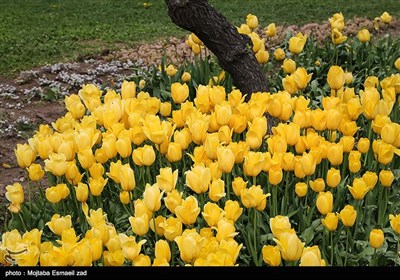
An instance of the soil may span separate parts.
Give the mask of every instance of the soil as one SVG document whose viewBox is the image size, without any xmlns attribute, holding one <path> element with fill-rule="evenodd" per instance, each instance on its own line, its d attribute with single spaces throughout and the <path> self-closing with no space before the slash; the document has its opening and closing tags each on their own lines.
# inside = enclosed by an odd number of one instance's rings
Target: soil
<svg viewBox="0 0 400 280">
<path fill-rule="evenodd" d="M 149 67 L 159 64 L 165 52 L 167 61 L 178 66 L 186 59 L 191 59 L 191 53 L 189 48 L 185 43 L 185 38 L 170 38 L 159 42 L 139 45 L 129 49 L 125 49 L 111 53 L 107 51 L 95 56 L 82 58 L 78 61 L 41 67 L 22 72 L 14 78 L 5 78 L 0 76 L 0 214 L 6 205 L 4 197 L 6 186 L 18 182 L 26 186 L 27 182 L 26 171 L 17 165 L 14 149 L 18 143 L 26 143 L 40 124 L 50 124 L 66 113 L 63 100 L 64 96 L 78 91 L 83 84 L 94 83 L 100 86 L 117 85 L 130 76 L 134 67 Z M 307 24 L 303 26 L 277 26 L 277 31 L 279 35 L 267 41 L 267 48 L 276 44 L 283 40 L 288 32 L 295 34 L 300 31 L 308 35 L 312 33 L 313 37 L 321 41 L 330 33 L 330 27 L 328 22 L 321 24 Z M 353 20 L 346 21 L 345 35 L 354 35 L 361 28 L 368 28 L 373 35 L 381 35 L 374 30 L 372 21 L 364 18 L 358 18 Z M 382 35 L 390 33 L 397 38 L 400 34 L 400 22 L 394 18 Z M 258 31 L 265 37 L 264 29 Z"/>
</svg>

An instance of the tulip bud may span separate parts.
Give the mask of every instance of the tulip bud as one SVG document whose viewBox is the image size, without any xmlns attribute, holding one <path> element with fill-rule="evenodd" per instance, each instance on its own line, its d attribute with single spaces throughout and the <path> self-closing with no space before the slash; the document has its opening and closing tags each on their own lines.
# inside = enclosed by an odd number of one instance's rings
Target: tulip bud
<svg viewBox="0 0 400 280">
<path fill-rule="evenodd" d="M 364 29 L 359 30 L 357 34 L 357 38 L 358 38 L 360 42 L 369 42 L 370 40 L 370 36 L 371 38 L 370 32 L 368 31 L 369 30 L 364 28 Z"/>
<path fill-rule="evenodd" d="M 347 205 L 340 211 L 339 216 L 344 226 L 349 227 L 353 226 L 357 217 L 357 213 L 353 206 L 349 205 Z"/>
<path fill-rule="evenodd" d="M 392 184 L 394 180 L 394 175 L 392 171 L 390 170 L 381 170 L 379 174 L 379 179 L 383 187 L 390 187 Z"/>
<path fill-rule="evenodd" d="M 333 231 L 337 229 L 338 223 L 339 215 L 335 215 L 337 214 L 330 212 L 332 213 L 327 213 L 324 219 L 321 219 L 321 221 L 324 226 L 328 231 Z"/>
<path fill-rule="evenodd" d="M 13 204 L 20 204 L 24 202 L 24 191 L 22 185 L 19 183 L 17 182 L 12 185 L 10 185 L 6 186 L 6 193 L 5 195 L 8 201 L 9 201 Z"/>
<path fill-rule="evenodd" d="M 285 55 L 285 51 L 281 48 L 277 48 L 274 52 L 274 56 L 275 60 L 280 61 L 282 61 L 284 59 L 286 54 Z"/>
<path fill-rule="evenodd" d="M 304 197 L 307 193 L 307 191 L 308 187 L 306 183 L 302 182 L 298 182 L 297 184 L 296 182 L 295 189 L 295 193 L 300 197 Z"/>
<path fill-rule="evenodd" d="M 296 69 L 296 62 L 294 60 L 290 59 L 284 59 L 282 66 L 283 71 L 288 74 L 292 74 Z"/>
<path fill-rule="evenodd" d="M 320 191 L 317 197 L 316 204 L 318 211 L 323 215 L 325 215 L 332 211 L 333 205 L 333 196 L 331 192 L 329 191 L 326 192 Z"/>
<path fill-rule="evenodd" d="M 289 42 L 289 49 L 291 53 L 295 54 L 299 54 L 303 49 L 306 43 L 307 37 L 305 34 L 304 36 L 301 32 L 297 34 L 297 35 L 290 38 L 288 44 Z"/>
<path fill-rule="evenodd" d="M 249 27 L 251 29 L 256 29 L 254 28 L 258 27 L 258 20 L 257 16 L 250 14 L 249 13 L 246 17 L 246 23 Z"/>
<path fill-rule="evenodd" d="M 383 245 L 384 241 L 384 232 L 380 229 L 372 229 L 369 236 L 369 240 L 371 247 L 375 248 L 376 249 L 380 248 Z"/>
<path fill-rule="evenodd" d="M 319 247 L 316 245 L 309 247 L 305 247 L 304 249 L 301 257 L 299 266 L 314 266 L 312 267 L 319 266 L 326 266 L 326 264 L 325 260 L 321 258 L 321 253 Z"/>
<path fill-rule="evenodd" d="M 271 23 L 267 26 L 266 30 L 266 34 L 268 37 L 272 37 L 275 36 L 277 31 L 275 23 Z"/>
<path fill-rule="evenodd" d="M 271 266 L 279 266 L 281 263 L 281 254 L 279 248 L 276 246 L 268 245 L 264 245 L 262 248 L 262 253 L 264 262 L 268 265 Z"/>
<path fill-rule="evenodd" d="M 400 214 L 397 214 L 395 217 L 393 214 L 389 214 L 389 216 L 390 224 L 393 230 L 398 234 L 400 234 Z"/>
</svg>

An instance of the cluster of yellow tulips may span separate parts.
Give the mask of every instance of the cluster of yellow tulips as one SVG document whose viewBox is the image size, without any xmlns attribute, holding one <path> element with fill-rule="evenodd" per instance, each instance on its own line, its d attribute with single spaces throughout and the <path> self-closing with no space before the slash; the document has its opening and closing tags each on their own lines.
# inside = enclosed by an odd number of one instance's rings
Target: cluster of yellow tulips
<svg viewBox="0 0 400 280">
<path fill-rule="evenodd" d="M 17 182 L 6 187 L 12 221 L 16 228 L 4 233 L 0 245 L 0 262 L 4 265 L 35 266 L 130 265 L 138 266 L 183 265 L 207 266 L 214 265 L 298 265 L 303 266 L 348 265 L 350 253 L 357 262 L 356 254 L 370 265 L 379 265 L 379 249 L 383 246 L 392 253 L 389 264 L 398 264 L 398 246 L 400 231 L 400 210 L 398 204 L 389 199 L 397 198 L 400 138 L 399 111 L 400 74 L 396 73 L 381 79 L 375 76 L 364 76 L 361 88 L 350 87 L 354 76 L 337 65 L 331 65 L 327 74 L 328 94 L 317 101 L 303 96 L 314 77 L 311 71 L 296 65 L 296 57 L 287 58 L 284 49 L 277 49 L 273 56 L 279 61 L 286 76 L 281 81 L 282 91 L 253 93 L 248 102 L 237 88 L 229 92 L 220 84 L 198 85 L 191 101 L 189 84 L 193 79 L 187 70 L 170 85 L 170 99 L 164 101 L 139 88 L 134 81 L 123 81 L 121 88 L 103 90 L 92 84 L 83 85 L 79 92 L 65 97 L 66 114 L 50 125 L 41 125 L 27 144 L 17 144 L 15 152 L 19 166 L 27 170 L 30 186 L 39 186 L 39 200 L 26 202 L 22 185 Z M 265 63 L 269 58 L 263 39 L 251 31 L 258 26 L 257 16 L 249 15 L 246 23 L 238 28 L 239 32 L 250 35 L 258 62 Z M 330 18 L 333 44 L 341 44 L 344 21 L 340 13 Z M 308 39 L 304 34 L 298 34 L 289 40 L 288 48 L 293 55 L 301 53 Z M 192 33 L 187 42 L 195 53 L 200 53 L 201 41 Z M 29 223 L 29 215 L 35 212 L 39 206 L 40 225 Z M 170 65 L 164 70 L 170 78 L 176 76 L 179 70 Z M 266 115 L 279 119 L 279 124 L 271 128 Z M 266 31 L 267 36 L 275 36 L 275 24 L 270 24 Z M 45 189 L 40 188 L 45 177 L 52 184 Z"/>
</svg>

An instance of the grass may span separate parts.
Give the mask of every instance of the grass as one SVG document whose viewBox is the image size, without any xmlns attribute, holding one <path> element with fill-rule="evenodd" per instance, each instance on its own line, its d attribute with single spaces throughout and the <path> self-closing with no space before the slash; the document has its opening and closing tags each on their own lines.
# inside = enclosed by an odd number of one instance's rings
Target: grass
<svg viewBox="0 0 400 280">
<path fill-rule="evenodd" d="M 26 70 L 36 66 L 78 59 L 87 55 L 100 53 L 106 49 L 113 50 L 126 46 L 152 41 L 170 36 L 183 36 L 186 32 L 173 24 L 168 16 L 165 2 L 161 0 L 150 0 L 147 8 L 143 5 L 143 1 L 129 0 L 24 0 L 1 0 L 0 5 L 0 76 L 10 77 L 22 70 Z M 246 15 L 250 13 L 257 15 L 260 21 L 261 25 L 265 26 L 272 21 L 278 24 L 303 24 L 307 22 L 322 22 L 328 19 L 334 12 L 342 12 L 347 19 L 359 16 L 373 18 L 386 11 L 395 16 L 400 18 L 400 6 L 397 0 L 372 1 L 363 1 L 362 5 L 356 0 L 323 1 L 307 0 L 296 0 L 276 1 L 210 0 L 209 2 L 232 22 L 237 25 L 245 21 Z"/>
</svg>

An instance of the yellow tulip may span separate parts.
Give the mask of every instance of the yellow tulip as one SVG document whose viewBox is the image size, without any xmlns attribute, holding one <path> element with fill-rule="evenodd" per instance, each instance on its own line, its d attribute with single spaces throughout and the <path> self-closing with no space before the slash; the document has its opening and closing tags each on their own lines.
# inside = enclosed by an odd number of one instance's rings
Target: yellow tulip
<svg viewBox="0 0 400 280">
<path fill-rule="evenodd" d="M 32 181 L 40 181 L 43 177 L 45 173 L 41 165 L 39 164 L 32 163 L 29 167 L 25 168 L 28 170 L 29 179 Z"/>
<path fill-rule="evenodd" d="M 190 171 L 186 171 L 185 173 L 186 181 L 187 186 L 198 194 L 206 192 L 208 190 L 211 179 L 211 173 L 210 168 L 204 166 L 198 165 L 193 167 Z"/>
<path fill-rule="evenodd" d="M 223 214 L 222 210 L 216 203 L 208 202 L 204 205 L 202 215 L 209 227 L 212 227 L 217 225 L 218 221 L 222 218 Z"/>
<path fill-rule="evenodd" d="M 281 60 L 285 59 L 285 55 L 286 55 L 284 50 L 281 48 L 277 48 L 274 52 L 274 56 L 275 60 L 279 61 L 283 61 Z"/>
<path fill-rule="evenodd" d="M 392 171 L 390 170 L 384 170 L 382 169 L 379 174 L 379 179 L 383 187 L 390 187 L 392 184 L 394 180 L 394 175 Z"/>
<path fill-rule="evenodd" d="M 161 206 L 161 201 L 164 191 L 160 191 L 160 189 L 157 184 L 155 184 L 151 185 L 147 183 L 145 187 L 145 189 L 143 193 L 143 199 L 146 206 L 150 211 L 154 212 L 159 210 Z"/>
<path fill-rule="evenodd" d="M 175 189 L 171 190 L 173 191 L 167 192 L 167 196 L 164 199 L 164 201 L 165 205 L 170 212 L 174 214 L 175 212 L 175 208 L 180 205 L 181 205 L 182 201 L 182 194 L 181 194 Z"/>
<path fill-rule="evenodd" d="M 272 234 L 278 239 L 279 239 L 281 235 L 286 229 L 290 229 L 291 228 L 291 224 L 289 220 L 289 217 L 280 215 L 278 215 L 270 219 L 269 222 Z"/>
<path fill-rule="evenodd" d="M 5 195 L 8 201 L 9 201 L 13 204 L 20 204 L 24 202 L 24 191 L 22 185 L 19 183 L 17 182 L 12 185 L 7 185 L 6 188 L 6 193 Z"/>
<path fill-rule="evenodd" d="M 259 50 L 255 55 L 255 56 L 257 60 L 260 64 L 264 64 L 268 62 L 269 58 L 269 52 L 264 50 Z"/>
<path fill-rule="evenodd" d="M 391 123 L 391 121 L 389 117 L 384 115 L 376 115 L 375 119 L 372 122 L 372 128 L 375 133 L 380 134 L 384 126 Z"/>
<path fill-rule="evenodd" d="M 130 156 L 132 152 L 132 145 L 131 140 L 129 136 L 120 136 L 122 137 L 118 137 L 118 139 L 115 144 L 116 149 L 118 153 L 122 158 L 126 158 Z"/>
<path fill-rule="evenodd" d="M 364 29 L 359 30 L 357 34 L 357 38 L 358 38 L 360 42 L 369 42 L 371 37 L 369 30 L 364 28 Z"/>
<path fill-rule="evenodd" d="M 295 81 L 295 77 L 294 74 L 290 74 L 292 75 L 287 75 L 286 77 L 282 79 L 282 84 L 284 88 L 288 93 L 293 94 L 294 94 L 299 90 Z M 280 114 L 277 112 L 274 114 L 278 116 Z M 295 69 L 293 69 L 292 73 L 294 73 Z M 271 106 L 270 107 L 272 110 Z M 290 71 L 289 69 L 288 71 Z"/>
<path fill-rule="evenodd" d="M 347 114 L 350 118 L 350 119 L 354 121 L 358 119 L 359 115 L 363 112 L 363 108 L 360 102 L 359 98 L 355 98 L 355 97 L 348 100 L 346 105 L 347 113 Z"/>
<path fill-rule="evenodd" d="M 264 163 L 265 157 L 263 153 L 259 152 L 255 152 L 249 151 L 245 157 L 244 155 L 244 160 L 243 169 L 246 176 L 257 176 L 262 170 Z"/>
<path fill-rule="evenodd" d="M 223 173 L 229 173 L 231 172 L 235 162 L 235 156 L 233 152 L 229 146 L 225 147 L 223 146 L 219 146 L 217 149 L 217 158 L 219 167 Z"/>
<path fill-rule="evenodd" d="M 281 254 L 279 249 L 277 246 L 267 245 L 263 245 L 262 249 L 262 253 L 263 259 L 266 264 L 270 266 L 279 266 L 281 263 Z"/>
<path fill-rule="evenodd" d="M 283 172 L 281 167 L 276 165 L 270 168 L 268 174 L 268 179 L 269 183 L 276 186 L 282 181 L 283 177 Z"/>
<path fill-rule="evenodd" d="M 159 215 L 154 219 L 155 218 L 151 218 L 149 222 L 150 228 L 150 229 L 158 235 L 162 237 L 164 236 L 164 229 L 161 225 L 166 221 L 166 217 L 162 216 L 163 215 Z"/>
<path fill-rule="evenodd" d="M 384 234 L 383 230 L 379 229 L 372 229 L 370 232 L 369 238 L 369 242 L 372 248 L 377 249 L 381 247 L 383 245 L 384 241 Z"/>
<path fill-rule="evenodd" d="M 295 192 L 298 197 L 304 197 L 307 193 L 308 187 L 306 183 L 302 182 L 298 182 L 297 184 L 296 182 L 295 188 Z"/>
<path fill-rule="evenodd" d="M 66 250 L 61 247 L 57 247 L 53 246 L 46 251 L 40 254 L 40 266 L 67 266 L 68 264 L 68 254 L 67 250 Z"/>
<path fill-rule="evenodd" d="M 339 126 L 341 121 L 341 116 L 340 112 L 336 109 L 329 109 L 328 111 L 327 109 L 326 120 L 326 128 L 330 130 L 334 130 L 338 129 Z"/>
<path fill-rule="evenodd" d="M 389 164 L 393 159 L 395 150 L 394 146 L 390 144 L 384 143 L 386 142 L 381 142 L 381 144 L 380 144 L 377 152 L 378 156 L 378 162 L 385 165 Z"/>
<path fill-rule="evenodd" d="M 350 85 L 353 81 L 353 74 L 350 72 L 346 71 L 344 72 L 345 78 L 345 83 L 346 85 Z"/>
<path fill-rule="evenodd" d="M 357 147 L 358 151 L 363 154 L 367 153 L 370 147 L 370 140 L 368 138 L 364 137 L 358 140 Z"/>
<path fill-rule="evenodd" d="M 349 227 L 353 226 L 357 217 L 357 213 L 353 206 L 349 205 L 347 205 L 340 211 L 339 216 L 344 226 Z"/>
<path fill-rule="evenodd" d="M 321 110 L 319 107 L 318 109 L 311 111 L 311 121 L 312 125 L 316 130 L 321 131 L 325 130 L 326 128 L 327 123 L 328 111 L 324 110 Z"/>
<path fill-rule="evenodd" d="M 182 233 L 182 222 L 177 218 L 173 217 L 169 217 L 163 222 L 159 225 L 162 229 L 163 227 L 164 236 L 167 240 L 172 241 L 173 241 L 175 237 L 180 236 Z"/>
<path fill-rule="evenodd" d="M 45 192 L 46 199 L 53 203 L 58 203 L 62 198 L 62 189 L 57 185 L 58 186 L 48 187 Z"/>
<path fill-rule="evenodd" d="M 400 137 L 399 133 L 396 133 L 396 124 L 394 123 L 388 123 L 384 125 L 381 130 L 381 137 L 384 142 L 388 144 L 393 144 L 394 140 L 395 142 L 396 137 Z"/>
<path fill-rule="evenodd" d="M 258 20 L 257 16 L 250 14 L 249 13 L 246 17 L 246 23 L 249 27 L 250 29 L 254 29 L 258 27 Z"/>
<path fill-rule="evenodd" d="M 37 156 L 37 153 L 33 150 L 29 144 L 17 144 L 17 148 L 14 151 L 14 152 L 16 156 L 18 165 L 22 168 L 25 168 L 30 166 L 35 160 Z"/>
<path fill-rule="evenodd" d="M 347 36 L 344 36 L 340 30 L 336 28 L 335 27 L 332 31 L 331 36 L 332 41 L 335 45 L 339 45 L 343 43 L 347 40 Z"/>
<path fill-rule="evenodd" d="M 344 71 L 340 66 L 334 65 L 330 67 L 327 76 L 327 81 L 329 85 L 332 90 L 338 90 L 342 88 L 345 82 L 345 76 Z"/>
<path fill-rule="evenodd" d="M 180 104 L 184 102 L 188 97 L 189 95 L 189 88 L 187 84 L 186 83 L 182 84 L 178 82 L 174 82 L 176 83 L 172 83 L 171 88 L 171 96 L 173 100 L 176 104 Z"/>
<path fill-rule="evenodd" d="M 255 208 L 259 211 L 261 211 L 265 209 L 267 203 L 267 199 L 270 195 L 270 193 L 264 194 L 262 189 L 260 185 L 254 185 L 250 187 L 251 188 L 241 190 L 240 197 L 243 204 L 246 208 Z"/>
<path fill-rule="evenodd" d="M 397 58 L 394 64 L 395 68 L 398 70 L 400 70 L 400 57 L 398 58 Z"/>
<path fill-rule="evenodd" d="M 176 207 L 175 208 L 175 214 L 177 217 L 182 223 L 182 224 L 189 225 L 194 224 L 201 210 L 198 206 L 198 202 L 196 198 L 195 197 L 191 195 L 186 198 L 186 199 L 182 201 L 182 204 Z"/>
<path fill-rule="evenodd" d="M 85 112 L 85 107 L 80 98 L 77 94 L 72 94 L 70 95 L 65 97 L 64 101 L 65 105 L 66 108 L 73 118 L 77 120 L 80 119 L 84 116 Z"/>
<path fill-rule="evenodd" d="M 181 236 L 177 236 L 174 240 L 177 244 L 179 249 L 180 255 L 181 260 L 189 264 L 193 263 L 198 257 L 200 254 L 202 246 L 204 242 L 204 238 L 203 238 L 197 233 L 195 229 L 190 230 L 186 229 Z"/>
<path fill-rule="evenodd" d="M 95 162 L 95 158 L 92 149 L 93 148 L 87 147 L 78 152 L 78 158 L 79 162 L 83 168 L 88 170 Z"/>
<path fill-rule="evenodd" d="M 175 170 L 173 173 L 171 168 L 169 167 L 165 167 L 167 168 L 160 168 L 160 174 L 156 176 L 156 180 L 158 185 L 161 190 L 163 190 L 168 193 L 175 189 L 178 177 L 178 170 Z"/>
<path fill-rule="evenodd" d="M 209 191 L 208 195 L 211 200 L 215 202 L 217 202 L 226 195 L 225 190 L 225 184 L 223 180 L 219 179 L 214 179 L 211 183 L 209 187 Z"/>
<path fill-rule="evenodd" d="M 303 49 L 306 43 L 307 39 L 307 35 L 303 35 L 300 31 L 297 35 L 290 38 L 288 44 L 289 42 L 289 49 L 291 53 L 295 54 L 299 54 Z"/>
<path fill-rule="evenodd" d="M 332 165 L 337 166 L 341 164 L 343 160 L 343 146 L 340 144 L 332 144 L 328 147 L 327 156 L 329 161 Z"/>
<path fill-rule="evenodd" d="M 306 88 L 312 77 L 313 73 L 309 74 L 307 72 L 305 68 L 303 67 L 299 67 L 293 72 L 295 82 L 298 89 L 302 89 L 301 90 Z"/>
<path fill-rule="evenodd" d="M 274 238 L 273 240 L 275 241 L 281 253 L 283 259 L 287 261 L 295 261 L 299 260 L 303 252 L 304 246 L 305 243 L 301 241 L 294 230 L 295 229 L 285 229 L 280 235 L 279 239 Z"/>
<path fill-rule="evenodd" d="M 133 218 L 132 216 L 128 219 L 132 228 L 132 231 L 136 234 L 140 236 L 143 236 L 148 233 L 150 225 L 149 224 L 149 218 L 147 214 L 142 214 L 138 216 L 136 214 Z"/>
<path fill-rule="evenodd" d="M 181 160 L 182 158 L 182 150 L 180 144 L 175 142 L 170 142 L 168 145 L 166 157 L 167 158 L 169 162 L 177 162 Z"/>
<path fill-rule="evenodd" d="M 363 199 L 369 190 L 368 186 L 362 178 L 355 178 L 353 181 L 353 182 L 352 186 L 348 186 L 348 188 L 354 199 L 359 200 Z"/>
<path fill-rule="evenodd" d="M 227 200 L 225 203 L 224 209 L 225 213 L 225 218 L 234 222 L 238 221 L 237 220 L 241 215 L 243 211 L 243 208 L 241 208 L 239 202 L 235 200 L 236 201 L 231 200 Z"/>
<path fill-rule="evenodd" d="M 330 19 L 329 17 L 329 21 L 332 31 L 335 27 L 336 28 L 339 30 L 343 30 L 344 28 L 344 17 L 342 13 L 335 13 Z"/>
<path fill-rule="evenodd" d="M 122 99 L 126 99 L 133 98 L 136 96 L 136 83 L 133 81 L 128 81 L 124 80 L 121 85 L 121 93 Z"/>
<path fill-rule="evenodd" d="M 296 69 L 296 62 L 293 60 L 289 58 L 285 58 L 283 62 L 282 67 L 283 71 L 287 74 L 292 74 Z"/>
<path fill-rule="evenodd" d="M 232 188 L 236 196 L 240 197 L 241 190 L 246 189 L 247 187 L 247 182 L 242 179 L 244 178 L 240 177 L 235 177 L 233 181 L 232 182 Z"/>
<path fill-rule="evenodd" d="M 90 191 L 93 196 L 100 196 L 104 188 L 108 181 L 108 178 L 104 179 L 103 177 L 94 178 L 90 177 L 89 180 L 89 187 Z"/>
<path fill-rule="evenodd" d="M 319 247 L 316 245 L 309 247 L 305 247 L 302 253 L 299 266 L 326 266 L 326 264 L 325 260 L 321 258 L 321 253 Z"/>
<path fill-rule="evenodd" d="M 323 178 L 318 178 L 314 180 L 310 180 L 309 182 L 311 189 L 315 192 L 322 192 L 325 188 L 325 182 Z"/>
<path fill-rule="evenodd" d="M 64 230 L 71 228 L 72 224 L 71 215 L 61 216 L 58 214 L 54 214 L 49 222 L 46 223 L 46 224 L 50 229 L 51 231 L 57 235 L 61 236 Z"/>
<path fill-rule="evenodd" d="M 141 166 L 151 166 L 154 162 L 156 158 L 155 152 L 153 146 L 149 145 L 144 145 L 144 146 L 134 149 L 132 153 L 132 158 L 136 165 Z"/>
<path fill-rule="evenodd" d="M 339 215 L 331 212 L 332 213 L 327 213 L 324 219 L 321 219 L 321 221 L 325 228 L 329 231 L 333 231 L 337 229 L 338 223 Z"/>
<path fill-rule="evenodd" d="M 127 205 L 125 204 L 129 204 L 131 201 L 131 193 L 127 191 L 122 191 L 121 193 L 120 191 L 119 198 L 121 203 Z"/>
<path fill-rule="evenodd" d="M 217 233 L 216 236 L 217 241 L 220 242 L 223 240 L 228 240 L 235 237 L 235 236 L 239 234 L 239 232 L 235 232 L 235 226 L 233 222 L 224 218 L 221 218 L 218 222 L 216 228 Z"/>
<path fill-rule="evenodd" d="M 316 205 L 319 212 L 323 215 L 325 215 L 332 211 L 333 205 L 333 196 L 331 192 L 329 191 L 325 192 L 321 191 L 320 193 L 319 191 L 316 201 Z"/>
<path fill-rule="evenodd" d="M 349 165 L 348 167 L 351 173 L 357 173 L 361 168 L 361 154 L 359 151 L 353 150 L 351 152 L 350 150 L 348 161 L 349 161 Z"/>
<path fill-rule="evenodd" d="M 393 214 L 389 214 L 389 218 L 390 224 L 393 230 L 398 234 L 400 234 L 400 214 L 397 214 L 395 217 Z"/>
<path fill-rule="evenodd" d="M 385 11 L 385 13 L 384 11 L 380 17 L 385 24 L 389 24 L 391 22 L 392 18 L 392 17 L 389 13 Z"/>
<path fill-rule="evenodd" d="M 373 189 L 378 181 L 378 176 L 375 172 L 369 171 L 367 171 L 363 174 L 362 179 L 366 184 L 368 189 L 371 190 Z"/>
<path fill-rule="evenodd" d="M 267 33 L 265 34 L 269 37 L 272 37 L 276 35 L 277 31 L 277 29 L 275 23 L 270 23 L 267 27 L 265 32 Z"/>
<path fill-rule="evenodd" d="M 27 245 L 26 250 L 26 252 L 22 254 L 13 255 L 13 256 L 15 259 L 18 266 L 22 267 L 27 266 L 31 266 L 33 267 L 37 265 L 39 260 L 40 252 L 38 247 L 33 245 Z"/>
</svg>

